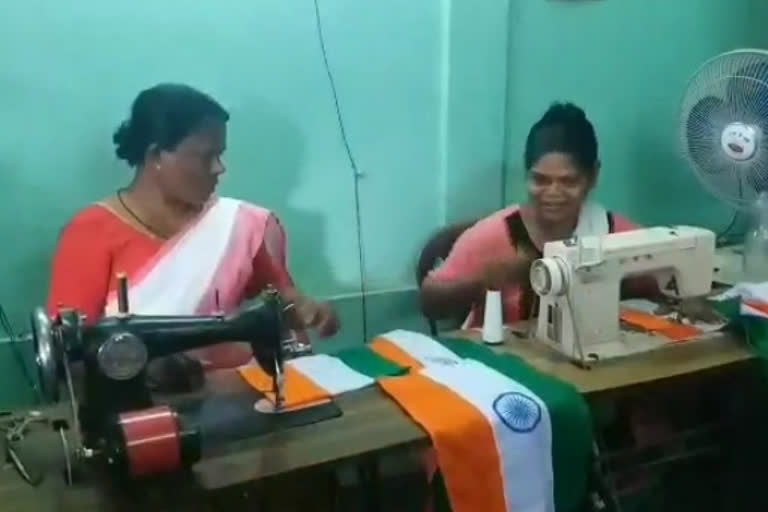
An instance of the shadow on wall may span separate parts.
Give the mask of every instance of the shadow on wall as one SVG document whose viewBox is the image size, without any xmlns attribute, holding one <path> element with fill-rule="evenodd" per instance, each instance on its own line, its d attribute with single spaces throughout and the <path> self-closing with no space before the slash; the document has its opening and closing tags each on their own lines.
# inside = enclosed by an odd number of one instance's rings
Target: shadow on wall
<svg viewBox="0 0 768 512">
<path fill-rule="evenodd" d="M 110 193 L 131 176 L 129 169 L 122 174 L 115 163 L 109 164 L 107 159 L 112 153 L 109 143 L 110 133 L 104 133 L 104 137 L 75 152 L 65 151 L 61 160 L 78 160 L 76 164 L 64 161 L 58 171 L 47 169 L 30 169 L 33 165 L 21 158 L 13 159 L 13 153 L 4 155 L 7 160 L 0 160 L 0 190 L 4 192 L 0 212 L 0 232 L 3 236 L 3 253 L 0 257 L 0 299 L 17 331 L 27 331 L 27 318 L 33 308 L 44 304 L 47 296 L 50 266 L 59 232 L 75 212 Z M 74 175 L 68 169 L 78 169 Z"/>
<path fill-rule="evenodd" d="M 333 290 L 341 290 L 346 286 L 335 279 L 326 248 L 326 223 L 322 214 L 303 208 L 290 200 L 301 180 L 301 172 L 307 165 L 306 137 L 289 116 L 272 108 L 264 102 L 251 101 L 245 104 L 230 106 L 232 118 L 229 134 L 229 141 L 231 157 L 228 162 L 231 172 L 224 184 L 227 193 L 269 208 L 279 216 L 288 236 L 290 269 L 298 287 L 306 293 L 317 298 Z M 319 352 L 363 344 L 363 320 L 361 299 L 355 294 L 360 288 L 355 287 L 352 294 L 342 296 L 333 302 L 343 328 L 337 336 L 316 346 Z M 336 192 L 332 188 L 333 181 L 329 178 L 327 187 L 316 191 L 332 201 Z M 338 214 L 349 214 L 352 221 L 351 211 Z M 385 300 L 387 308 L 392 306 Z"/>
<path fill-rule="evenodd" d="M 486 216 L 507 205 L 502 204 L 504 195 L 502 189 L 502 177 L 503 167 L 502 162 L 495 162 L 473 168 L 459 174 L 460 178 L 448 188 L 446 202 L 446 224 L 475 220 Z M 506 195 L 507 203 L 511 203 L 510 197 Z M 511 175 L 514 180 L 516 175 L 512 171 Z M 520 181 L 521 187 L 524 183 L 521 177 Z"/>
<path fill-rule="evenodd" d="M 309 293 L 316 293 L 329 289 L 337 289 L 325 248 L 325 221 L 322 214 L 305 209 L 291 202 L 291 197 L 301 178 L 301 171 L 306 165 L 306 139 L 297 126 L 288 116 L 273 109 L 266 103 L 257 101 L 231 107 L 231 127 L 229 132 L 230 174 L 225 181 L 225 191 L 233 196 L 253 202 L 273 210 L 279 218 L 287 233 L 289 264 L 291 272 L 299 287 Z M 324 190 L 317 193 L 329 194 Z"/>
<path fill-rule="evenodd" d="M 649 115 L 647 119 L 638 120 L 633 138 L 634 142 L 629 149 L 633 169 L 626 169 L 627 181 L 626 185 L 631 192 L 628 196 L 629 210 L 635 212 L 643 212 L 645 216 L 644 220 L 646 224 L 666 224 L 685 223 L 701 225 L 720 232 L 730 223 L 734 211 L 722 201 L 707 192 L 696 176 L 696 172 L 683 157 L 676 143 L 675 134 L 671 129 L 653 134 L 641 126 L 652 126 L 655 118 Z M 674 205 L 663 209 L 649 208 L 649 201 L 655 204 Z"/>
</svg>

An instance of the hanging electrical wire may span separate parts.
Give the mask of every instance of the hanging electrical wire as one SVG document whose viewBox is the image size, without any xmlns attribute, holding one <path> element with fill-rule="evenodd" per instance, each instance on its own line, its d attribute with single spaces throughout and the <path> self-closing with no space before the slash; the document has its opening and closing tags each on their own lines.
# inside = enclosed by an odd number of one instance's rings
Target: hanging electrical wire
<svg viewBox="0 0 768 512">
<path fill-rule="evenodd" d="M 361 176 L 349 142 L 338 95 L 334 77 L 329 62 L 322 23 L 319 0 L 313 0 L 317 33 L 323 60 L 324 67 L 332 94 L 333 102 L 340 134 L 353 177 L 355 214 L 358 245 L 358 254 L 360 278 L 363 338 L 366 342 L 369 340 L 366 296 L 367 292 L 362 222 L 362 213 L 359 183 Z"/>
</svg>

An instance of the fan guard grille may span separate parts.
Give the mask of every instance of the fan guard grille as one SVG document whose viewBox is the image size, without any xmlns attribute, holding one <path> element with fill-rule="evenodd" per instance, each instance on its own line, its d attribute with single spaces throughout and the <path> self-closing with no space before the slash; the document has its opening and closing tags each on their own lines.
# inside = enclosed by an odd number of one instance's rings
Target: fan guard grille
<svg viewBox="0 0 768 512">
<path fill-rule="evenodd" d="M 684 155 L 705 187 L 714 195 L 737 208 L 745 208 L 752 204 L 761 191 L 768 191 L 768 52 L 761 50 L 739 50 L 722 54 L 704 63 L 690 81 L 683 99 L 680 117 L 680 136 Z"/>
</svg>

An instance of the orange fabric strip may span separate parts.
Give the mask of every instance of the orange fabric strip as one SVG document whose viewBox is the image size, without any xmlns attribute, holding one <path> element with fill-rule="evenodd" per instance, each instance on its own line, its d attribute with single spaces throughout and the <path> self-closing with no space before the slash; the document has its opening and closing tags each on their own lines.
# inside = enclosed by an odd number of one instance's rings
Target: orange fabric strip
<svg viewBox="0 0 768 512">
<path fill-rule="evenodd" d="M 757 310 L 762 313 L 767 314 L 768 314 L 768 304 L 762 302 L 751 300 L 745 300 L 744 303 L 745 304 L 752 308 Z"/>
<path fill-rule="evenodd" d="M 330 394 L 324 389 L 317 385 L 310 379 L 287 364 L 284 368 L 284 380 L 283 391 L 285 408 L 291 408 L 320 402 L 331 399 Z M 239 372 L 248 384 L 258 391 L 262 392 L 274 404 L 273 379 L 257 365 L 251 365 L 239 369 Z"/>
<path fill-rule="evenodd" d="M 686 341 L 694 338 L 702 334 L 702 331 L 695 327 L 690 325 L 680 324 L 652 314 L 628 309 L 623 309 L 620 314 L 621 320 L 629 324 L 643 329 L 651 333 L 660 335 L 674 342 Z"/>
<path fill-rule="evenodd" d="M 368 346 L 379 355 L 390 361 L 403 367 L 408 368 L 412 371 L 416 371 L 424 367 L 421 363 L 399 347 L 385 338 L 377 337 Z"/>
<path fill-rule="evenodd" d="M 437 455 L 438 465 L 443 474 L 452 510 L 456 512 L 506 512 L 506 507 L 500 461 L 492 428 L 482 413 L 451 390 L 418 373 L 413 373 L 405 376 L 382 379 L 379 384 L 409 415 L 428 432 Z"/>
</svg>

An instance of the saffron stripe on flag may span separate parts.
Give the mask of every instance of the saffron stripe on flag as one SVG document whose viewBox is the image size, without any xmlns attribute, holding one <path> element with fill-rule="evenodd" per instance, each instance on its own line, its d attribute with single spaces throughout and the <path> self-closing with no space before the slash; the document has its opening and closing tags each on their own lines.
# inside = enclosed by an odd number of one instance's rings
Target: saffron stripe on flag
<svg viewBox="0 0 768 512">
<path fill-rule="evenodd" d="M 382 357 L 412 371 L 420 370 L 423 366 L 421 363 L 399 347 L 383 337 L 377 337 L 368 345 L 373 351 Z"/>
<path fill-rule="evenodd" d="M 283 380 L 283 398 L 285 407 L 297 407 L 329 399 L 331 395 L 328 391 L 317 385 L 312 380 L 290 365 L 285 365 Z M 245 367 L 240 367 L 239 372 L 246 382 L 258 391 L 262 392 L 268 400 L 274 403 L 275 399 L 273 388 L 273 379 L 259 365 L 255 364 Z"/>
<path fill-rule="evenodd" d="M 418 423 L 428 432 L 435 448 L 439 467 L 445 481 L 453 512 L 504 512 L 506 508 L 499 457 L 492 428 L 479 411 L 448 388 L 419 373 L 378 380 L 381 387 Z"/>
<path fill-rule="evenodd" d="M 382 356 L 392 360 L 403 366 L 407 366 L 414 370 L 433 364 L 452 364 L 460 362 L 461 358 L 434 339 L 420 333 L 402 330 L 395 330 L 377 337 L 371 344 L 371 348 Z"/>
</svg>

